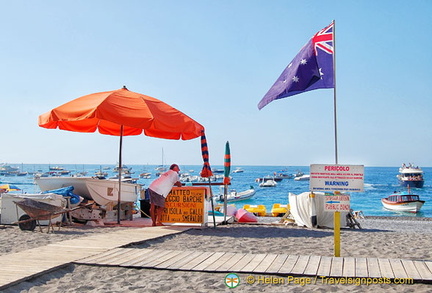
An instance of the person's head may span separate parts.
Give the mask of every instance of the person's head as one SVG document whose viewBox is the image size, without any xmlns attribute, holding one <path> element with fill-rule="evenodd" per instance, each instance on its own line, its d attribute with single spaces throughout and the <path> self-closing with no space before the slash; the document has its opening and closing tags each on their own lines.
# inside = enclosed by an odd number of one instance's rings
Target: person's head
<svg viewBox="0 0 432 293">
<path fill-rule="evenodd" d="M 174 171 L 179 172 L 180 170 L 179 166 L 176 164 L 172 164 L 169 169 Z"/>
</svg>

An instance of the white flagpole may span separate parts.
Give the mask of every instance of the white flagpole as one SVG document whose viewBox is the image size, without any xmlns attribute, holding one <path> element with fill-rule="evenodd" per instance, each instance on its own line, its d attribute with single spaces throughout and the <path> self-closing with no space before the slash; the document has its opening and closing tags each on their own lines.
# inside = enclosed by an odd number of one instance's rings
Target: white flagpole
<svg viewBox="0 0 432 293">
<path fill-rule="evenodd" d="M 337 128 L 337 116 L 336 95 L 336 33 L 335 26 L 336 28 L 335 20 L 333 20 L 333 71 L 334 77 L 333 75 L 334 81 L 334 129 L 335 149 L 335 164 L 338 164 L 338 149 Z"/>
</svg>

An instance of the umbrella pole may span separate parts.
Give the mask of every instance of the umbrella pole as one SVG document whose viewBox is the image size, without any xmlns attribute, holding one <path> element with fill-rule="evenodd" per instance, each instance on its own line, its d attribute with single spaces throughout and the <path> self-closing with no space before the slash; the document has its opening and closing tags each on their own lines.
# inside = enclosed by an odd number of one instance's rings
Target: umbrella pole
<svg viewBox="0 0 432 293">
<path fill-rule="evenodd" d="M 121 125 L 120 131 L 120 135 L 119 154 L 119 159 L 118 178 L 118 193 L 117 212 L 117 224 L 120 224 L 120 215 L 121 195 L 121 184 L 122 164 L 122 151 L 123 131 L 123 125 Z"/>
<path fill-rule="evenodd" d="M 227 214 L 227 186 L 225 183 L 224 188 L 224 224 L 227 224 L 226 220 Z"/>
<path fill-rule="evenodd" d="M 211 203 L 212 211 L 213 218 L 214 228 L 216 228 L 216 222 L 215 217 L 214 210 L 213 195 L 211 185 L 211 180 L 209 176 L 208 179 L 208 180 L 210 192 L 210 199 Z"/>
</svg>

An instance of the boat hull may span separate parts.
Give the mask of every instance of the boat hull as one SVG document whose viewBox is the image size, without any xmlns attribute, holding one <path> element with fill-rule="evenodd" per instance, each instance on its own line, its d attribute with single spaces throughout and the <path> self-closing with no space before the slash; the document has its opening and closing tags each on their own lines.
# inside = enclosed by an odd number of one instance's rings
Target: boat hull
<svg viewBox="0 0 432 293">
<path fill-rule="evenodd" d="M 245 191 L 240 192 L 232 191 L 227 194 L 227 202 L 235 202 L 249 199 L 253 197 L 255 195 L 256 191 L 254 189 L 250 189 Z M 224 201 L 224 196 L 222 193 L 219 197 L 219 201 Z"/>
<path fill-rule="evenodd" d="M 399 180 L 401 186 L 405 187 L 418 188 L 422 188 L 424 184 L 424 180 Z"/>
<path fill-rule="evenodd" d="M 42 191 L 52 190 L 64 187 L 70 186 L 74 187 L 73 193 L 81 196 L 89 200 L 93 200 L 100 205 L 105 205 L 110 202 L 118 202 L 118 180 L 111 180 L 97 179 L 90 177 L 42 177 L 34 179 L 36 183 Z M 136 201 L 140 190 L 140 185 L 125 182 L 121 182 L 121 197 L 120 195 L 121 202 L 132 202 Z"/>
<path fill-rule="evenodd" d="M 87 187 L 93 200 L 100 205 L 104 206 L 110 203 L 117 204 L 119 196 L 119 182 L 112 180 L 100 180 L 94 179 L 86 181 Z M 138 198 L 138 195 L 141 187 L 137 184 L 122 182 L 121 187 L 120 202 L 136 202 Z"/>
<path fill-rule="evenodd" d="M 385 199 L 381 199 L 382 203 L 384 207 L 385 208 L 389 210 L 405 212 L 417 213 L 421 208 L 425 202 L 421 200 L 417 201 L 412 201 L 392 202 Z"/>
<path fill-rule="evenodd" d="M 252 213 L 247 211 L 244 209 L 239 209 L 236 214 L 235 216 L 238 222 L 243 223 L 247 223 L 258 222 L 258 220 L 256 216 Z"/>
</svg>

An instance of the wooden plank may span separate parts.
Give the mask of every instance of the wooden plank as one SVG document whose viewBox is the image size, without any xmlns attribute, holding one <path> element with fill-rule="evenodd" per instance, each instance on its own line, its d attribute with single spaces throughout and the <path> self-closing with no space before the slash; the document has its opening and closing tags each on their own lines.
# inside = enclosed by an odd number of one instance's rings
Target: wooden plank
<svg viewBox="0 0 432 293">
<path fill-rule="evenodd" d="M 330 271 L 330 276 L 333 277 L 343 277 L 343 258 L 339 257 L 333 257 Z"/>
<path fill-rule="evenodd" d="M 299 257 L 300 256 L 293 255 L 289 255 L 284 263 L 280 269 L 278 273 L 286 274 L 290 274 L 297 261 Z"/>
<path fill-rule="evenodd" d="M 217 260 L 205 268 L 206 271 L 217 271 L 218 268 L 227 262 L 229 262 L 231 258 L 235 255 L 235 253 L 229 252 L 228 252 L 223 255 Z"/>
<path fill-rule="evenodd" d="M 181 254 L 181 251 L 175 250 L 171 250 L 170 253 L 167 254 L 163 256 L 158 258 L 159 259 L 154 259 L 150 264 L 149 262 L 148 267 L 159 267 L 157 266 L 172 258 L 178 256 L 176 255 Z"/>
<path fill-rule="evenodd" d="M 235 266 L 246 254 L 244 253 L 237 253 L 232 257 L 231 257 L 230 261 L 227 262 L 222 265 L 218 268 L 218 271 L 225 272 L 229 272 L 231 271 L 231 267 Z"/>
<path fill-rule="evenodd" d="M 128 264 L 131 266 L 136 267 L 146 267 L 150 265 L 151 266 L 153 261 L 170 253 L 172 251 L 168 250 L 154 250 L 152 254 L 147 256 L 143 258 L 137 259 L 136 261 L 132 261 Z"/>
<path fill-rule="evenodd" d="M 106 261 L 105 263 L 100 263 L 102 264 L 109 265 L 113 265 L 120 266 L 121 263 L 127 262 L 133 260 L 135 260 L 137 257 L 137 249 L 126 249 L 128 250 L 127 253 L 126 253 L 119 255 L 116 257 Z"/>
<path fill-rule="evenodd" d="M 254 255 L 252 254 L 246 254 L 244 257 L 239 260 L 236 264 L 231 267 L 231 270 L 234 272 L 240 272 L 243 268 L 244 267 L 254 258 Z"/>
<path fill-rule="evenodd" d="M 429 269 L 424 261 L 414 261 L 414 264 L 417 270 L 420 275 L 422 280 L 427 280 L 431 281 L 432 279 L 432 271 Z"/>
<path fill-rule="evenodd" d="M 96 264 L 101 265 L 118 264 L 119 259 L 128 254 L 129 254 L 131 249 L 128 249 L 125 248 L 118 250 L 118 252 L 102 258 L 98 260 L 96 260 Z"/>
<path fill-rule="evenodd" d="M 322 256 L 320 262 L 319 267 L 317 271 L 317 275 L 320 276 L 330 276 L 330 275 L 332 260 L 334 258 L 330 257 Z"/>
<path fill-rule="evenodd" d="M 367 258 L 366 261 L 367 263 L 368 277 L 373 278 L 379 278 L 382 276 L 381 273 L 379 263 L 377 258 Z"/>
<path fill-rule="evenodd" d="M 431 271 L 432 273 L 432 261 L 424 261 L 425 266 L 430 270 L 428 271 Z"/>
<path fill-rule="evenodd" d="M 273 262 L 276 259 L 277 255 L 278 254 L 267 254 L 267 255 L 261 262 L 253 271 L 255 273 L 264 273 Z"/>
<path fill-rule="evenodd" d="M 215 253 L 213 252 L 203 252 L 203 253 L 199 255 L 195 258 L 184 264 L 179 267 L 180 270 L 192 270 L 193 268 L 201 263 L 212 256 Z"/>
<path fill-rule="evenodd" d="M 92 256 L 80 259 L 78 260 L 83 263 L 89 263 L 87 264 L 94 263 L 95 263 L 96 260 L 102 258 L 100 257 L 105 257 L 110 255 L 121 249 L 118 248 L 113 248 L 115 249 L 108 250 L 103 252 L 99 254 L 93 255 Z"/>
<path fill-rule="evenodd" d="M 291 269 L 291 274 L 300 275 L 302 275 L 308 263 L 310 256 L 299 256 L 297 261 L 292 270 Z"/>
<path fill-rule="evenodd" d="M 308 276 L 313 275 L 311 276 L 316 276 L 320 264 L 321 258 L 321 256 L 310 256 L 308 263 L 305 269 L 303 274 Z"/>
<path fill-rule="evenodd" d="M 264 260 L 267 255 L 268 254 L 255 254 L 254 256 L 247 265 L 244 266 L 241 271 L 244 272 L 248 272 L 252 273 L 257 266 Z"/>
<path fill-rule="evenodd" d="M 126 252 L 126 251 L 120 248 L 117 248 L 110 250 L 108 254 L 103 254 L 97 255 L 92 257 L 90 261 L 89 259 L 86 260 L 88 264 L 98 264 L 100 263 L 111 259 Z"/>
<path fill-rule="evenodd" d="M 268 273 L 278 273 L 278 272 L 288 257 L 288 255 L 284 254 L 280 254 L 274 259 L 273 263 L 269 266 L 265 272 Z"/>
<path fill-rule="evenodd" d="M 343 276 L 346 277 L 355 277 L 355 271 L 356 273 L 355 264 L 355 258 L 351 257 L 344 257 L 343 260 Z"/>
<path fill-rule="evenodd" d="M 226 252 L 214 252 L 213 255 L 208 258 L 193 268 L 192 270 L 197 271 L 205 271 L 207 267 L 220 258 Z"/>
<path fill-rule="evenodd" d="M 392 268 L 390 264 L 389 259 L 378 259 L 379 267 L 380 267 L 381 277 L 389 278 L 392 279 L 394 278 L 394 274 Z"/>
<path fill-rule="evenodd" d="M 414 261 L 410 260 L 401 260 L 403 266 L 408 276 L 408 278 L 412 278 L 415 280 L 422 280 L 422 276 L 421 275 L 414 264 Z"/>
<path fill-rule="evenodd" d="M 135 249 L 135 250 L 134 254 L 133 252 L 134 258 L 120 262 L 119 265 L 123 267 L 126 267 L 133 266 L 132 264 L 137 262 L 141 262 L 150 256 L 154 253 L 154 249 Z"/>
<path fill-rule="evenodd" d="M 356 277 L 365 278 L 369 276 L 368 271 L 367 262 L 366 258 L 355 258 L 355 275 Z"/>
<path fill-rule="evenodd" d="M 408 276 L 404 268 L 400 259 L 390 259 L 389 261 L 393 271 L 395 278 L 408 278 Z"/>
<path fill-rule="evenodd" d="M 179 253 L 168 259 L 159 264 L 155 265 L 155 268 L 161 269 L 165 269 L 173 264 L 177 263 L 179 261 L 184 258 L 193 253 L 192 251 L 179 251 Z"/>
<path fill-rule="evenodd" d="M 192 260 L 198 257 L 205 252 L 196 251 L 192 251 L 189 255 L 184 257 L 176 262 L 168 266 L 167 269 L 179 270 L 179 268 Z"/>
</svg>

